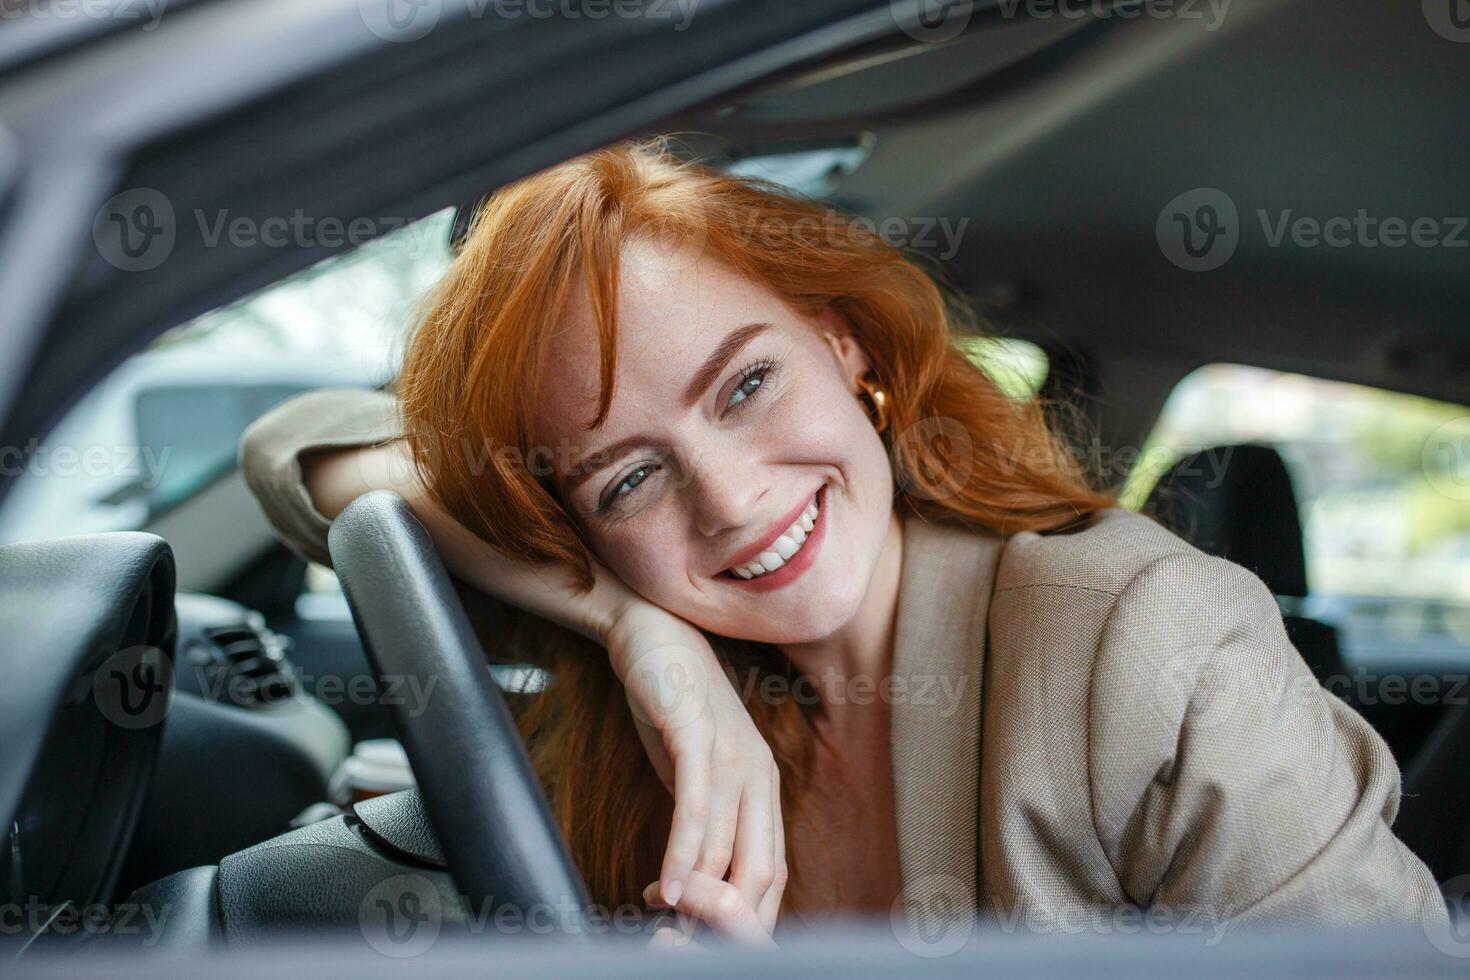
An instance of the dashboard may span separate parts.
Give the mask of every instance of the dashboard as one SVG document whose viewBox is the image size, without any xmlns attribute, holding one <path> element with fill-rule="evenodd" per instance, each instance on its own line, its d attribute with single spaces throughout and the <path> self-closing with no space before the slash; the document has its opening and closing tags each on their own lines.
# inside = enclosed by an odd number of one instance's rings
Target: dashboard
<svg viewBox="0 0 1470 980">
<path fill-rule="evenodd" d="M 0 746 L 0 811 L 5 821 L 5 846 L 0 855 L 0 884 L 9 914 L 23 909 L 23 923 L 3 922 L 5 938 L 30 937 L 62 917 L 109 898 L 137 820 L 161 744 L 163 719 L 168 710 L 176 629 L 173 555 L 163 539 L 140 532 L 83 536 L 0 547 L 0 634 L 6 638 L 0 657 Z"/>
<path fill-rule="evenodd" d="M 0 961 L 18 953 L 9 947 L 80 940 L 84 916 L 97 915 L 144 885 L 182 870 L 218 864 L 226 856 L 284 832 L 303 810 L 326 799 L 329 778 L 351 749 L 347 727 L 333 711 L 301 693 L 282 638 L 266 628 L 259 614 L 219 597 L 177 592 L 173 552 L 161 537 L 141 532 L 114 532 L 0 546 L 0 747 Z"/>
</svg>

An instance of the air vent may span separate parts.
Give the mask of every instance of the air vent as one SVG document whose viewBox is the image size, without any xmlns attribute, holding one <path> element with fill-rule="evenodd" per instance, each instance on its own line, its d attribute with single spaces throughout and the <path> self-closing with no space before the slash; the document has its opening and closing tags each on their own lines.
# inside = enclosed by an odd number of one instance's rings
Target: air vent
<svg viewBox="0 0 1470 980">
<path fill-rule="evenodd" d="M 248 707 L 277 703 L 291 698 L 296 692 L 289 664 L 286 659 L 284 638 L 264 628 L 246 622 L 203 629 L 203 635 L 209 642 L 207 650 L 211 662 L 206 669 L 211 675 L 212 686 L 219 691 L 219 700 Z"/>
</svg>

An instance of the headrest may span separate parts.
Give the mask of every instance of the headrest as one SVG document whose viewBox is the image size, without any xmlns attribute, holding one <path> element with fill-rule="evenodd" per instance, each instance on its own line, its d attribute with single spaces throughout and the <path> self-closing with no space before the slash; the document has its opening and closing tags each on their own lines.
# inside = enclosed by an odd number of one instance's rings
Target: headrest
<svg viewBox="0 0 1470 980">
<path fill-rule="evenodd" d="M 1283 460 L 1275 449 L 1258 445 L 1231 445 L 1204 450 L 1182 459 L 1160 480 L 1146 507 L 1160 522 L 1205 552 L 1228 559 L 1253 571 L 1279 596 L 1306 596 L 1307 580 L 1302 528 L 1292 481 Z"/>
</svg>

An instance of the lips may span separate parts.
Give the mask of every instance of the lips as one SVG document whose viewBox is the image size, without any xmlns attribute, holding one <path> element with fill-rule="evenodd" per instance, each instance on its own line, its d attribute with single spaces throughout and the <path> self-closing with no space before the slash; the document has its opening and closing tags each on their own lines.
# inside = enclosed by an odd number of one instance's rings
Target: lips
<svg viewBox="0 0 1470 980">
<path fill-rule="evenodd" d="M 775 524 L 759 539 L 736 554 L 730 566 L 719 576 L 733 585 L 757 591 L 768 591 L 792 582 L 814 563 L 824 537 L 826 523 L 826 495 L 824 487 Z"/>
<path fill-rule="evenodd" d="M 808 510 L 816 502 L 816 494 L 797 504 L 783 517 L 772 524 L 764 535 L 732 556 L 725 566 L 725 570 L 733 574 L 734 569 L 756 562 L 761 554 L 772 550 L 778 538 Z"/>
</svg>

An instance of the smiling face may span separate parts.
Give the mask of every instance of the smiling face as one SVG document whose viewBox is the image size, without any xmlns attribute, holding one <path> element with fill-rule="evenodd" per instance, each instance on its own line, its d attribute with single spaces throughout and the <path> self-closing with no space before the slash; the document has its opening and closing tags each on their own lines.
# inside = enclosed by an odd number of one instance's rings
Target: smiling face
<svg viewBox="0 0 1470 980">
<path fill-rule="evenodd" d="M 602 563 L 645 598 L 705 629 L 724 636 L 774 643 L 807 643 L 833 635 L 857 614 L 874 573 L 892 519 L 893 481 L 885 449 L 854 392 L 867 363 L 839 315 L 829 312 L 812 321 L 796 315 L 779 297 L 710 256 L 633 239 L 621 255 L 616 379 L 609 414 L 599 430 L 584 427 L 596 415 L 600 362 L 595 322 L 585 292 L 573 290 L 548 347 L 533 422 L 536 444 L 551 449 L 557 492 Z"/>
</svg>

